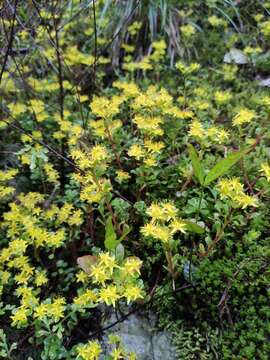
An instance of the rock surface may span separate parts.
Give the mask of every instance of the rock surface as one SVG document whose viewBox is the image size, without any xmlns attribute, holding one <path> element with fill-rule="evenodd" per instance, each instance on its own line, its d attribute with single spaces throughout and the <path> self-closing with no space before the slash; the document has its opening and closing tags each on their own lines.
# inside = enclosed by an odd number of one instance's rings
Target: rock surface
<svg viewBox="0 0 270 360">
<path fill-rule="evenodd" d="M 124 321 L 116 325 L 105 334 L 103 341 L 106 348 L 107 338 L 108 334 L 112 333 L 120 337 L 124 346 L 127 351 L 135 352 L 138 360 L 176 360 L 175 352 L 171 343 L 171 339 L 170 334 L 166 331 L 158 331 L 155 329 L 156 317 L 152 314 L 149 315 L 136 313 L 131 315 Z M 109 316 L 104 324 L 105 327 L 116 321 L 116 317 L 114 313 Z"/>
</svg>

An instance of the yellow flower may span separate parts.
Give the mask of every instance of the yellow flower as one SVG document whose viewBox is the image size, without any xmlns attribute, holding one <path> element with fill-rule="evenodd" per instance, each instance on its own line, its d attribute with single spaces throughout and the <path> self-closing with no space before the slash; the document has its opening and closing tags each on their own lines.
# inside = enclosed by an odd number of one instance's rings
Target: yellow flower
<svg viewBox="0 0 270 360">
<path fill-rule="evenodd" d="M 48 278 L 46 276 L 46 272 L 44 271 L 36 271 L 36 273 L 35 282 L 38 287 L 43 285 L 47 283 L 48 282 Z"/>
<path fill-rule="evenodd" d="M 7 105 L 9 106 L 8 107 L 13 117 L 14 115 L 15 119 L 16 117 L 24 113 L 27 109 L 25 105 L 20 103 L 11 103 Z"/>
<path fill-rule="evenodd" d="M 253 18 L 254 18 L 256 22 L 260 22 L 264 17 L 264 14 L 259 13 L 253 16 Z"/>
<path fill-rule="evenodd" d="M 59 183 L 58 178 L 59 180 L 59 173 L 54 169 L 52 164 L 46 163 L 43 167 L 48 181 L 53 183 L 57 184 Z"/>
<path fill-rule="evenodd" d="M 93 281 L 95 283 L 100 283 L 104 286 L 105 285 L 105 281 L 109 279 L 109 277 L 106 271 L 105 267 L 102 267 L 104 266 L 98 264 L 91 267 L 91 271 L 90 276 L 94 278 Z"/>
<path fill-rule="evenodd" d="M 93 114 L 104 119 L 111 118 L 116 115 L 119 111 L 119 107 L 122 101 L 122 98 L 115 96 L 110 99 L 105 97 L 97 97 L 95 95 L 90 105 Z"/>
<path fill-rule="evenodd" d="M 235 79 L 238 69 L 237 65 L 228 64 L 224 64 L 222 67 L 223 71 L 224 80 L 229 81 L 233 81 L 231 80 Z"/>
<path fill-rule="evenodd" d="M 87 281 L 88 277 L 87 273 L 83 271 L 80 271 L 80 272 L 76 274 L 77 283 L 78 282 L 86 283 L 85 282 Z"/>
<path fill-rule="evenodd" d="M 15 312 L 11 317 L 12 322 L 12 326 L 23 323 L 27 322 L 27 309 L 24 307 L 18 307 Z"/>
<path fill-rule="evenodd" d="M 105 302 L 107 306 L 108 305 L 112 305 L 115 307 L 116 302 L 120 297 L 120 296 L 117 292 L 117 287 L 113 285 L 109 285 L 108 287 L 104 288 L 102 288 L 99 292 L 99 301 L 101 302 Z"/>
<path fill-rule="evenodd" d="M 154 142 L 151 140 L 145 140 L 144 142 L 144 146 L 146 147 L 149 152 L 158 153 L 165 147 L 165 144 L 162 142 Z"/>
<path fill-rule="evenodd" d="M 219 143 L 220 144 L 225 143 L 229 138 L 229 133 L 228 131 L 224 129 L 221 129 L 217 131 L 217 135 L 215 141 Z"/>
<path fill-rule="evenodd" d="M 48 234 L 48 236 L 46 240 L 46 245 L 57 248 L 58 247 L 60 247 L 63 243 L 65 239 L 65 230 L 63 229 L 61 229 L 54 232 Z"/>
<path fill-rule="evenodd" d="M 135 144 L 133 145 L 132 145 L 128 151 L 128 155 L 132 157 L 135 157 L 136 161 L 137 160 L 141 159 L 144 155 L 144 153 L 143 148 L 139 145 Z"/>
<path fill-rule="evenodd" d="M 0 280 L 2 285 L 3 285 L 7 284 L 11 276 L 11 274 L 7 271 L 0 271 Z"/>
<path fill-rule="evenodd" d="M 1 186 L 0 184 L 0 199 L 12 194 L 15 190 L 13 187 L 7 186 Z"/>
<path fill-rule="evenodd" d="M 244 48 L 244 50 L 245 54 L 250 55 L 254 55 L 262 53 L 263 49 L 262 51 L 262 48 L 258 47 L 254 47 L 248 46 Z"/>
<path fill-rule="evenodd" d="M 111 274 L 113 273 L 114 268 L 118 267 L 118 264 L 117 266 L 115 258 L 108 253 L 100 253 L 99 256 L 99 266 L 104 265 L 104 267 L 108 269 Z"/>
<path fill-rule="evenodd" d="M 215 94 L 215 101 L 219 104 L 224 104 L 229 102 L 232 98 L 232 93 L 231 95 L 230 91 L 216 91 Z"/>
<path fill-rule="evenodd" d="M 201 123 L 197 120 L 193 120 L 190 126 L 189 135 L 192 136 L 199 138 L 204 138 L 206 134 L 204 129 Z"/>
<path fill-rule="evenodd" d="M 0 174 L 0 180 L 1 182 L 8 181 L 12 179 L 18 174 L 18 170 L 16 169 L 9 169 L 11 170 L 3 171 L 1 169 Z"/>
<path fill-rule="evenodd" d="M 48 315 L 49 315 L 55 319 L 56 321 L 64 317 L 65 304 L 66 302 L 64 298 L 60 297 L 53 300 L 52 304 L 48 304 Z"/>
<path fill-rule="evenodd" d="M 43 318 L 47 315 L 48 311 L 48 304 L 41 304 L 37 306 L 34 311 L 34 318 L 42 319 Z"/>
<path fill-rule="evenodd" d="M 89 306 L 91 307 L 93 303 L 97 301 L 98 298 L 95 292 L 90 289 L 87 289 L 85 292 L 74 298 L 73 302 L 76 306 L 83 307 L 83 308 Z"/>
<path fill-rule="evenodd" d="M 234 117 L 233 120 L 233 125 L 236 126 L 241 125 L 245 123 L 249 123 L 256 117 L 256 113 L 252 110 L 250 110 L 246 108 L 241 108 Z"/>
<path fill-rule="evenodd" d="M 129 173 L 122 170 L 117 170 L 116 172 L 117 176 L 117 180 L 120 182 L 128 180 L 130 177 Z"/>
<path fill-rule="evenodd" d="M 83 345 L 79 345 L 77 348 L 77 352 L 80 357 L 84 360 L 98 360 L 102 349 L 101 348 L 97 341 L 89 341 L 88 343 Z"/>
<path fill-rule="evenodd" d="M 184 75 L 189 75 L 196 71 L 200 69 L 200 64 L 196 63 L 192 63 L 189 65 L 184 64 L 184 63 L 180 61 L 175 64 L 176 69 L 177 69 Z"/>
<path fill-rule="evenodd" d="M 165 215 L 166 215 L 166 221 L 170 221 L 169 220 L 176 217 L 177 216 L 178 210 L 173 203 L 167 202 L 166 203 L 162 203 L 162 207 Z"/>
<path fill-rule="evenodd" d="M 113 86 L 123 91 L 124 96 L 128 98 L 132 98 L 138 95 L 139 95 L 140 92 L 138 86 L 133 82 L 129 82 L 115 81 L 113 84 Z"/>
<path fill-rule="evenodd" d="M 149 223 L 145 225 L 141 228 L 141 230 L 142 234 L 146 236 L 150 236 L 154 238 L 163 241 L 161 242 L 167 243 L 171 238 L 171 233 L 168 227 L 159 225 L 154 225 L 153 223 Z"/>
<path fill-rule="evenodd" d="M 258 202 L 257 198 L 254 197 L 249 195 L 243 194 L 239 194 L 233 198 L 234 202 L 235 200 L 241 208 L 244 209 L 249 206 L 257 207 L 258 206 Z"/>
<path fill-rule="evenodd" d="M 136 273 L 140 274 L 140 269 L 142 265 L 142 261 L 138 258 L 136 257 L 130 257 L 126 258 L 124 265 L 122 269 L 124 273 L 129 275 L 133 275 Z"/>
<path fill-rule="evenodd" d="M 262 33 L 265 37 L 269 37 L 270 35 L 270 20 L 266 21 L 265 21 L 260 24 L 261 31 Z"/>
<path fill-rule="evenodd" d="M 144 236 L 148 237 L 150 236 L 154 237 L 154 236 L 156 233 L 156 225 L 155 225 L 152 223 L 149 223 L 145 224 L 145 225 L 141 227 L 141 232 Z"/>
<path fill-rule="evenodd" d="M 156 157 L 151 156 L 146 158 L 145 157 L 144 162 L 145 166 L 150 167 L 152 167 L 157 166 L 157 162 L 155 158 Z"/>
<path fill-rule="evenodd" d="M 104 146 L 100 145 L 96 145 L 91 149 L 90 153 L 90 157 L 93 164 L 104 161 L 108 159 L 108 155 L 107 150 Z"/>
<path fill-rule="evenodd" d="M 83 214 L 82 210 L 78 209 L 79 210 L 74 211 L 72 215 L 68 218 L 68 221 L 67 221 L 69 225 L 74 226 L 72 225 L 78 226 L 82 224 L 84 220 L 83 219 Z"/>
<path fill-rule="evenodd" d="M 23 240 L 13 240 L 9 245 L 10 251 L 12 254 L 17 255 L 22 255 L 25 251 L 27 247 L 28 246 L 27 241 Z"/>
<path fill-rule="evenodd" d="M 158 239 L 165 243 L 167 243 L 171 238 L 171 233 L 168 228 L 169 227 L 163 226 L 157 226 L 154 234 L 154 238 Z"/>
<path fill-rule="evenodd" d="M 208 21 L 213 27 L 226 26 L 226 21 L 221 18 L 220 18 L 215 15 L 208 17 Z"/>
<path fill-rule="evenodd" d="M 221 195 L 221 198 L 227 198 L 231 199 L 234 203 L 244 209 L 249 206 L 257 207 L 258 205 L 258 201 L 255 197 L 248 195 L 245 194 L 243 188 L 243 184 L 241 184 L 238 178 L 232 178 L 230 179 L 221 179 L 218 184 L 218 189 Z"/>
<path fill-rule="evenodd" d="M 188 25 L 184 25 L 180 27 L 181 33 L 182 33 L 184 37 L 189 38 L 193 36 L 196 32 L 196 30 L 194 26 L 190 24 L 186 24 Z"/>
<path fill-rule="evenodd" d="M 121 46 L 127 53 L 131 53 L 134 52 L 135 48 L 133 45 L 127 44 L 122 44 Z"/>
<path fill-rule="evenodd" d="M 110 356 L 112 360 L 119 360 L 124 359 L 124 355 L 122 349 L 119 347 L 114 348 L 111 352 L 110 355 Z"/>
<path fill-rule="evenodd" d="M 185 222 L 180 219 L 175 219 L 170 223 L 170 227 L 172 231 L 172 233 L 174 233 L 180 231 L 180 232 L 185 233 L 186 226 Z"/>
<path fill-rule="evenodd" d="M 137 34 L 138 30 L 140 30 L 141 26 L 142 26 L 142 22 L 137 21 L 133 21 L 131 25 L 128 26 L 128 32 L 131 33 L 129 34 L 133 36 Z"/>
<path fill-rule="evenodd" d="M 166 220 L 166 216 L 162 206 L 154 203 L 146 210 L 146 214 L 152 218 L 154 220 Z"/>
<path fill-rule="evenodd" d="M 270 183 L 270 165 L 266 163 L 262 164 L 261 167 L 260 172 L 263 172 L 265 177 L 266 177 L 267 181 L 269 181 Z"/>
<path fill-rule="evenodd" d="M 240 182 L 239 178 L 232 178 L 230 179 L 222 179 L 219 181 L 217 186 L 220 193 L 222 199 L 228 197 L 232 198 L 233 197 L 243 192 L 243 186 Z"/>
<path fill-rule="evenodd" d="M 128 305 L 131 301 L 134 301 L 140 298 L 143 299 L 143 297 L 142 292 L 140 288 L 136 286 L 135 286 L 130 285 L 126 287 L 124 292 L 123 295 L 127 300 Z"/>
</svg>

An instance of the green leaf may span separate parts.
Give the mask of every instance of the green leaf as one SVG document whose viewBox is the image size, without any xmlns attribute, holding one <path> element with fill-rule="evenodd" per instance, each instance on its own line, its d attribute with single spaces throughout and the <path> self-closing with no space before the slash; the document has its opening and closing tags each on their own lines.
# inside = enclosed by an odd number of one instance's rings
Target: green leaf
<svg viewBox="0 0 270 360">
<path fill-rule="evenodd" d="M 240 151 L 229 154 L 225 159 L 223 159 L 216 164 L 205 177 L 204 184 L 206 186 L 210 184 L 211 182 L 215 180 L 221 176 L 225 175 L 231 167 L 237 163 L 250 149 L 245 149 Z"/>
<path fill-rule="evenodd" d="M 186 225 L 186 227 L 187 231 L 199 234 L 203 234 L 205 230 L 204 228 L 197 224 L 193 222 L 188 220 L 184 220 L 184 222 Z"/>
<path fill-rule="evenodd" d="M 122 261 L 124 260 L 124 256 L 125 252 L 124 247 L 123 245 L 119 243 L 116 248 L 115 251 L 115 255 L 117 260 L 121 262 Z"/>
<path fill-rule="evenodd" d="M 117 237 L 113 226 L 112 219 L 113 218 L 109 217 L 106 222 L 105 235 L 105 246 L 107 250 L 112 250 L 113 252 L 119 243 L 119 241 L 117 241 Z"/>
<path fill-rule="evenodd" d="M 194 147 L 190 144 L 188 144 L 189 154 L 191 160 L 194 173 L 201 185 L 205 184 L 204 183 L 204 181 L 205 173 L 200 160 Z"/>
</svg>

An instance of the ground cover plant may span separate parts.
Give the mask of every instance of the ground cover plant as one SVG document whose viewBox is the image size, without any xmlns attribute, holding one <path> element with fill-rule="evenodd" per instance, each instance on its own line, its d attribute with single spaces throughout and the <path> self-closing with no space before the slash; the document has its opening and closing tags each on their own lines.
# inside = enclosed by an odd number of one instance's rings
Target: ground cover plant
<svg viewBox="0 0 270 360">
<path fill-rule="evenodd" d="M 139 309 L 156 312 L 160 329 L 168 329 L 172 336 L 176 359 L 269 359 L 269 317 L 270 127 L 270 48 L 270 1 L 223 1 L 219 0 L 193 1 L 111 1 L 107 0 L 31 1 L 10 0 L 1 2 L 0 132 L 0 359 L 62 359 L 95 360 L 103 356 L 107 359 L 136 359 L 136 354 L 128 350 L 117 335 L 110 335 L 106 352 L 102 341 L 104 316 L 109 309 L 119 314 L 119 321 Z"/>
</svg>

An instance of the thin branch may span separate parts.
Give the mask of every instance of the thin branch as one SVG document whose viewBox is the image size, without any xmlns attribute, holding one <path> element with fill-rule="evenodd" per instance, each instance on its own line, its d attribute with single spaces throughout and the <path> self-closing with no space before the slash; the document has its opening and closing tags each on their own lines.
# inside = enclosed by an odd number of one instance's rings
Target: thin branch
<svg viewBox="0 0 270 360">
<path fill-rule="evenodd" d="M 94 84 L 95 82 L 96 74 L 96 70 L 97 52 L 97 32 L 96 19 L 96 15 L 95 0 L 92 0 L 93 4 L 93 14 L 94 32 L 94 64 L 93 68 L 94 72 Z"/>
<path fill-rule="evenodd" d="M 44 141 L 34 138 L 32 134 L 26 130 L 19 124 L 18 125 L 11 123 L 8 121 L 4 119 L 1 119 L 0 121 L 2 121 L 4 122 L 9 126 L 17 130 L 18 130 L 28 136 L 35 142 L 43 146 L 58 157 L 66 162 L 79 172 L 85 175 L 85 172 L 78 167 L 75 163 L 66 157 L 49 145 L 44 142 Z M 7 111 L 4 111 L 14 120 L 17 124 L 17 120 Z"/>
<path fill-rule="evenodd" d="M 3 74 L 5 70 L 9 54 L 12 47 L 14 37 L 15 21 L 16 17 L 18 0 L 15 0 L 14 10 L 13 15 L 11 27 L 9 40 L 8 43 L 4 59 L 0 74 L 0 85 L 1 83 Z"/>
<path fill-rule="evenodd" d="M 97 56 L 95 61 L 87 68 L 85 72 L 81 77 L 77 85 L 78 86 L 82 83 L 91 68 L 97 65 L 100 58 L 109 48 L 113 43 L 119 35 L 123 29 L 124 25 L 126 25 L 130 19 L 131 17 L 138 7 L 141 1 L 142 0 L 138 0 L 134 7 L 129 14 L 126 19 L 123 23 L 119 30 L 116 32 L 107 45 L 106 45 L 100 50 L 98 55 Z"/>
<path fill-rule="evenodd" d="M 94 332 L 89 335 L 89 339 L 97 336 L 114 327 L 118 324 L 123 322 L 133 314 L 144 308 L 145 306 L 150 304 L 154 299 L 155 297 L 155 293 L 153 293 L 150 297 L 150 299 L 138 306 L 133 309 L 119 319 L 108 325 Z M 183 286 L 172 291 L 161 294 L 157 297 L 162 297 L 177 293 L 189 288 L 193 288 L 197 286 L 197 284 L 185 284 Z"/>
</svg>

